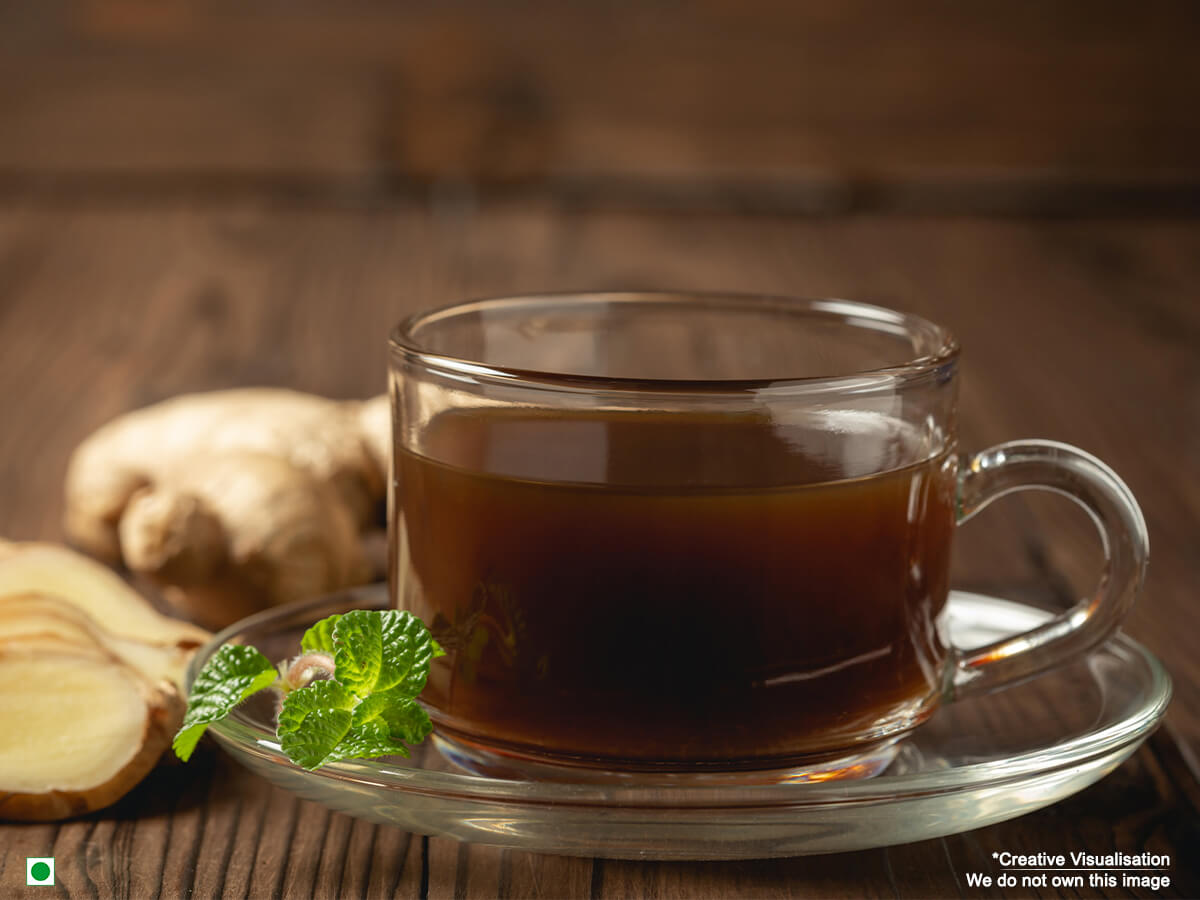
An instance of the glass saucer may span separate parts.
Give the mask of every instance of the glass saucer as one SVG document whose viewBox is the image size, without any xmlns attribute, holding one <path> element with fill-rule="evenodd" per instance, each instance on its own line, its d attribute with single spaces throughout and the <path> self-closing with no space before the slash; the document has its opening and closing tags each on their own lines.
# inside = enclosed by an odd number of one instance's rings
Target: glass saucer
<svg viewBox="0 0 1200 900">
<path fill-rule="evenodd" d="M 1128 636 L 1120 635 L 1085 659 L 999 693 L 947 705 L 903 743 L 893 763 L 878 777 L 856 781 L 698 786 L 511 781 L 463 774 L 427 743 L 415 750 L 413 760 L 387 759 L 333 763 L 311 773 L 298 768 L 281 753 L 274 732 L 272 700 L 264 695 L 250 700 L 211 730 L 221 745 L 244 765 L 281 787 L 344 813 L 418 833 L 545 853 L 637 859 L 717 859 L 762 858 L 846 851 L 921 840 L 977 828 L 1025 814 L 1074 794 L 1108 774 L 1135 750 L 1161 719 L 1171 694 L 1170 679 L 1156 658 Z M 224 630 L 193 661 L 188 681 L 220 643 L 235 641 L 254 645 L 274 660 L 295 654 L 304 629 L 324 616 L 354 608 L 381 608 L 387 603 L 384 587 L 376 585 L 258 614 Z M 954 592 L 949 605 L 949 626 L 957 646 L 973 647 L 1030 628 L 1049 617 L 1041 610 L 976 594 Z"/>
</svg>

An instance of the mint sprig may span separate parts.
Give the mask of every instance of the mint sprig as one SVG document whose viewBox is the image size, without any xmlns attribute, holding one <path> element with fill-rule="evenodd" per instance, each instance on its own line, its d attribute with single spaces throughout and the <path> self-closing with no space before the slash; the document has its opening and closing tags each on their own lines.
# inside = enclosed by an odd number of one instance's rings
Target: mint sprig
<svg viewBox="0 0 1200 900">
<path fill-rule="evenodd" d="M 289 683 L 289 672 L 313 673 L 303 657 L 290 667 L 277 667 L 254 648 L 224 644 L 200 672 L 190 692 L 188 710 L 173 745 L 178 756 L 186 762 L 207 726 L 227 716 L 240 702 L 257 691 L 273 687 L 284 694 L 276 728 L 282 751 L 296 764 L 309 770 L 337 760 L 393 755 L 410 756 L 407 745 L 419 744 L 432 730 L 431 721 L 416 699 L 425 685 L 431 660 L 444 654 L 422 621 L 407 611 L 354 611 L 320 620 L 305 633 L 300 646 L 313 659 L 334 660 L 333 678 L 300 685 Z"/>
</svg>

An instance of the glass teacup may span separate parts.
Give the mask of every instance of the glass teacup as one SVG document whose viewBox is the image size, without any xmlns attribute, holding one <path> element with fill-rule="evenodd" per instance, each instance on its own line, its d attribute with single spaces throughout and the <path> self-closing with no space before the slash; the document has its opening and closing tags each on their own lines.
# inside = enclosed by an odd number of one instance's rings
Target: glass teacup
<svg viewBox="0 0 1200 900">
<path fill-rule="evenodd" d="M 480 772 L 534 777 L 825 778 L 872 774 L 886 765 L 897 741 L 947 701 L 1021 680 L 1082 654 L 1109 636 L 1133 602 L 1143 577 L 1148 545 L 1141 513 L 1125 485 L 1102 463 L 1078 449 L 1047 441 L 1017 441 L 960 459 L 956 439 L 958 345 L 945 329 L 917 317 L 851 301 L 670 293 L 589 293 L 491 299 L 417 315 L 396 328 L 391 343 L 394 461 L 390 543 L 392 600 L 428 622 L 448 655 L 434 662 L 425 695 L 441 746 L 456 760 Z M 987 647 L 951 647 L 942 628 L 954 528 L 1000 495 L 1026 488 L 1057 491 L 1084 505 L 1100 528 L 1107 558 L 1096 594 L 1039 628 Z"/>
</svg>

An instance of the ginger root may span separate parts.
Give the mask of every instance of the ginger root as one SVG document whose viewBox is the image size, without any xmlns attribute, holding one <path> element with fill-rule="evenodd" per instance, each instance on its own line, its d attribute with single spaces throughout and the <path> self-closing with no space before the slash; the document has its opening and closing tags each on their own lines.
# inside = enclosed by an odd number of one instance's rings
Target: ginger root
<svg viewBox="0 0 1200 900">
<path fill-rule="evenodd" d="M 102 565 L 56 545 L 0 542 L 0 819 L 38 821 L 64 818 L 109 806 L 139 782 L 157 762 L 181 723 L 185 705 L 181 697 L 183 672 L 194 649 L 211 636 L 200 628 L 159 615 L 143 598 Z"/>
<path fill-rule="evenodd" d="M 340 402 L 280 389 L 243 389 L 181 396 L 116 418 L 83 442 L 72 457 L 67 475 L 65 528 L 73 544 L 112 564 L 121 563 L 161 585 L 169 604 L 209 627 L 220 627 L 257 610 L 366 582 L 376 574 L 364 549 L 365 534 L 379 528 L 387 475 L 388 411 L 385 396 L 364 402 Z"/>
</svg>

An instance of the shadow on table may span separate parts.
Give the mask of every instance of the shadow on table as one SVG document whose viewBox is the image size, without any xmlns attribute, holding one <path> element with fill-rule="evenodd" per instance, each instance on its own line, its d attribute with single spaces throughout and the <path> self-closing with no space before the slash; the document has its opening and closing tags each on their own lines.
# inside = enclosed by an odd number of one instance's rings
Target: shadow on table
<svg viewBox="0 0 1200 900">
<path fill-rule="evenodd" d="M 209 742 L 203 742 L 188 763 L 179 762 L 168 749 L 160 763 L 131 791 L 111 807 L 94 813 L 92 817 L 125 821 L 178 814 L 201 806 L 217 806 L 227 801 L 233 803 L 234 797 L 218 789 L 222 771 L 230 767 L 218 763 L 219 751 Z"/>
</svg>

